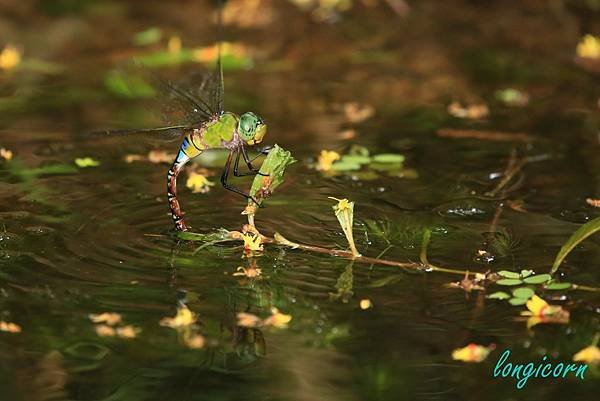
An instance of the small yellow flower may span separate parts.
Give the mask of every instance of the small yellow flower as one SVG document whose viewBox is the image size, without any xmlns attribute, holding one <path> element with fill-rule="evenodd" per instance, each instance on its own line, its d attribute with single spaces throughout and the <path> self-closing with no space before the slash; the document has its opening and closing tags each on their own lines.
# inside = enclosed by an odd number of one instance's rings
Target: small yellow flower
<svg viewBox="0 0 600 401">
<path fill-rule="evenodd" d="M 548 323 L 565 324 L 569 322 L 570 314 L 567 310 L 565 310 L 560 306 L 554 305 L 550 305 L 544 300 L 535 294 L 526 304 L 529 311 L 520 312 L 522 316 L 530 316 L 527 321 L 527 327 L 530 328 L 541 323 Z"/>
<path fill-rule="evenodd" d="M 600 348 L 594 345 L 592 345 L 583 349 L 576 353 L 573 357 L 573 361 L 579 361 L 584 362 L 588 364 L 600 364 Z"/>
<path fill-rule="evenodd" d="M 116 333 L 118 337 L 125 338 L 135 338 L 140 331 L 142 330 L 131 325 L 127 325 L 127 326 L 120 327 L 116 329 Z"/>
<path fill-rule="evenodd" d="M 195 172 L 191 172 L 188 177 L 186 182 L 186 186 L 191 189 L 193 193 L 205 193 L 209 191 L 211 187 L 215 185 L 214 183 L 210 181 L 203 175 Z"/>
<path fill-rule="evenodd" d="M 14 323 L 2 321 L 0 321 L 0 331 L 12 333 L 20 333 L 22 328 L 18 325 Z"/>
<path fill-rule="evenodd" d="M 334 162 L 340 159 L 340 154 L 334 151 L 322 150 L 318 158 L 316 169 L 320 171 L 329 171 L 331 168 Z"/>
<path fill-rule="evenodd" d="M 600 59 L 600 38 L 588 34 L 583 37 L 578 44 L 576 50 L 577 55 L 582 58 Z"/>
<path fill-rule="evenodd" d="M 193 334 L 183 339 L 184 340 L 184 344 L 190 348 L 195 349 L 199 349 L 203 348 L 206 342 L 205 338 L 202 335 L 198 334 Z"/>
<path fill-rule="evenodd" d="M 277 308 L 273 307 L 271 310 L 271 315 L 262 322 L 266 326 L 272 326 L 278 328 L 287 328 L 288 323 L 292 320 L 292 316 L 290 315 L 280 313 Z"/>
<path fill-rule="evenodd" d="M 364 310 L 371 308 L 373 306 L 372 302 L 368 299 L 362 299 L 359 304 L 361 309 Z"/>
<path fill-rule="evenodd" d="M 535 316 L 544 316 L 552 314 L 552 307 L 544 300 L 535 294 L 527 303 L 526 305 L 530 313 L 524 312 L 524 314 Z"/>
<path fill-rule="evenodd" d="M 103 337 L 112 337 L 116 335 L 116 331 L 115 328 L 109 326 L 104 324 L 100 324 L 95 326 L 95 330 L 97 335 Z"/>
<path fill-rule="evenodd" d="M 182 47 L 182 42 L 180 38 L 180 37 L 175 35 L 175 36 L 170 37 L 167 44 L 167 48 L 169 53 L 175 54 L 180 52 Z"/>
<path fill-rule="evenodd" d="M 244 242 L 244 250 L 247 251 L 261 251 L 263 250 L 263 246 L 261 244 L 261 239 L 260 235 L 252 235 L 248 233 L 245 233 L 241 235 Z"/>
<path fill-rule="evenodd" d="M 106 313 L 98 314 L 89 314 L 88 316 L 92 322 L 97 323 L 105 323 L 110 326 L 113 326 L 117 324 L 121 323 L 122 319 L 121 315 L 117 313 L 112 313 L 104 312 Z"/>
<path fill-rule="evenodd" d="M 10 161 L 13 157 L 13 152 L 9 150 L 4 148 L 0 148 L 0 159 L 5 159 L 3 160 Z"/>
<path fill-rule="evenodd" d="M 150 150 L 147 156 L 148 161 L 152 163 L 158 164 L 159 163 L 168 163 L 170 164 L 175 157 L 175 155 L 171 153 L 169 153 L 163 150 Z"/>
<path fill-rule="evenodd" d="M 21 61 L 21 54 L 18 49 L 13 46 L 9 44 L 0 52 L 0 69 L 5 70 L 9 70 L 13 69 L 19 65 Z"/>
<path fill-rule="evenodd" d="M 452 358 L 455 360 L 459 360 L 465 362 L 481 362 L 486 359 L 490 352 L 495 349 L 495 345 L 493 343 L 488 347 L 471 343 L 465 347 L 456 349 L 452 352 Z"/>
<path fill-rule="evenodd" d="M 100 165 L 100 162 L 97 161 L 89 157 L 84 157 L 86 158 L 77 158 L 75 159 L 75 163 L 78 167 L 82 168 L 91 167 L 95 167 Z"/>
<path fill-rule="evenodd" d="M 197 319 L 194 313 L 189 310 L 186 306 L 183 306 L 178 309 L 176 316 L 172 318 L 168 317 L 161 319 L 160 324 L 162 326 L 174 328 L 179 328 L 191 325 L 195 323 Z"/>
<path fill-rule="evenodd" d="M 597 199 L 587 198 L 586 201 L 589 205 L 595 207 L 600 208 L 600 199 Z M 0 151 L 0 157 L 1 155 L 1 149 Z M 11 155 L 12 157 L 12 154 Z"/>
<path fill-rule="evenodd" d="M 346 210 L 350 209 L 350 203 L 346 198 L 342 199 L 338 199 L 334 197 L 329 197 L 327 198 L 332 199 L 338 201 L 338 203 L 335 207 L 335 213 L 337 214 Z"/>
<path fill-rule="evenodd" d="M 126 163 L 132 163 L 135 161 L 139 161 L 144 160 L 144 156 L 140 155 L 133 154 L 129 154 L 125 156 L 125 159 Z"/>
<path fill-rule="evenodd" d="M 253 314 L 242 312 L 241 312 L 237 314 L 237 325 L 243 327 L 253 328 L 261 326 L 263 322 L 262 321 L 259 317 Z"/>
</svg>

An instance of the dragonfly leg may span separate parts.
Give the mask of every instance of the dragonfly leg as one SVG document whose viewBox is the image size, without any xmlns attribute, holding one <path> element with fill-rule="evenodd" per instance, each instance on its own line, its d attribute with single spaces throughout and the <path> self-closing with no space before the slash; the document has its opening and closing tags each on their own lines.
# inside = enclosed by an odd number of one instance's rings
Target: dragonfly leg
<svg viewBox="0 0 600 401">
<path fill-rule="evenodd" d="M 240 153 L 239 149 L 235 149 L 236 157 L 233 167 L 233 172 L 234 176 L 238 177 L 252 175 L 256 175 L 257 173 L 256 171 L 252 171 L 244 173 L 240 173 L 239 170 Z"/>
<path fill-rule="evenodd" d="M 263 174 L 259 172 L 259 169 L 254 168 L 251 162 L 257 158 L 250 160 L 249 156 L 245 147 L 244 145 L 240 146 L 242 155 L 247 165 L 249 170 L 254 173 L 263 176 L 268 176 L 268 174 Z M 259 157 L 262 153 L 262 151 L 259 155 Z"/>
<path fill-rule="evenodd" d="M 231 150 L 229 154 L 226 163 L 225 167 L 221 176 L 221 181 L 220 179 L 222 185 L 225 189 L 233 192 L 243 196 L 248 199 L 250 199 L 255 203 L 260 206 L 256 199 L 238 188 L 228 184 L 228 178 L 232 160 L 233 154 L 235 151 Z"/>
<path fill-rule="evenodd" d="M 179 155 L 168 172 L 167 177 L 167 192 L 168 200 L 176 230 L 181 231 L 187 231 L 188 228 L 184 221 L 183 216 L 177 196 L 176 184 L 178 175 L 184 166 L 190 159 L 186 154 L 180 151 Z"/>
</svg>

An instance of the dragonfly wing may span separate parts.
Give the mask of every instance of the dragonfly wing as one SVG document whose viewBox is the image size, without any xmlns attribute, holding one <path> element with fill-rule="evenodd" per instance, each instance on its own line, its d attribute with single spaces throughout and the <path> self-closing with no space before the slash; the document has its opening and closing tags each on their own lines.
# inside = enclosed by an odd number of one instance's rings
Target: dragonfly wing
<svg viewBox="0 0 600 401">
<path fill-rule="evenodd" d="M 95 138 L 104 137 L 115 137 L 135 135 L 142 135 L 147 136 L 153 139 L 157 139 L 167 141 L 173 141 L 182 138 L 191 128 L 187 126 L 172 126 L 170 127 L 149 128 L 133 129 L 101 130 L 91 132 L 86 135 Z"/>
<path fill-rule="evenodd" d="M 217 112 L 211 108 L 207 99 L 198 96 L 186 87 L 185 81 L 181 84 L 176 84 L 172 82 L 161 80 L 158 84 L 164 97 L 162 109 L 164 114 L 170 122 L 183 122 L 189 125 L 195 125 L 207 120 Z"/>
</svg>

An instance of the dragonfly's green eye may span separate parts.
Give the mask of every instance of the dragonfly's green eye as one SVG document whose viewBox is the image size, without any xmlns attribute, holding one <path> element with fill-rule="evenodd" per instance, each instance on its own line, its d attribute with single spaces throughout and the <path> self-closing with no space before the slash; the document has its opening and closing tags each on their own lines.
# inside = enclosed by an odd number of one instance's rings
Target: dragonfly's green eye
<svg viewBox="0 0 600 401">
<path fill-rule="evenodd" d="M 261 141 L 266 131 L 266 127 L 263 123 L 261 119 L 252 112 L 247 112 L 240 116 L 238 127 L 238 133 L 241 139 L 247 143 L 252 145 Z"/>
</svg>

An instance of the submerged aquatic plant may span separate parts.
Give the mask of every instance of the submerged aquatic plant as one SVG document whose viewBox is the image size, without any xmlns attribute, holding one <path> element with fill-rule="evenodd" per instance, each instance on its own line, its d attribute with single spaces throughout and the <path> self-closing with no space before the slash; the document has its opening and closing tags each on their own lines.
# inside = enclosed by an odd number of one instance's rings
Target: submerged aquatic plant
<svg viewBox="0 0 600 401">
<path fill-rule="evenodd" d="M 512 232 L 505 228 L 501 228 L 501 229 L 494 233 L 491 240 L 491 245 L 495 252 L 500 256 L 504 257 L 509 255 L 515 251 L 518 247 L 520 243 L 520 239 L 513 234 Z"/>
</svg>

